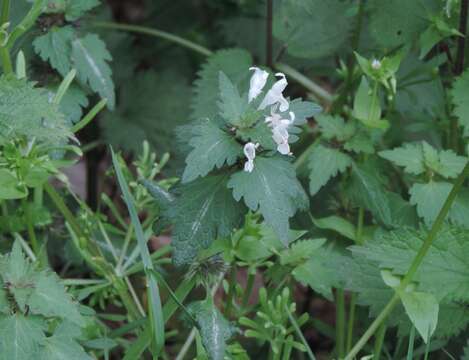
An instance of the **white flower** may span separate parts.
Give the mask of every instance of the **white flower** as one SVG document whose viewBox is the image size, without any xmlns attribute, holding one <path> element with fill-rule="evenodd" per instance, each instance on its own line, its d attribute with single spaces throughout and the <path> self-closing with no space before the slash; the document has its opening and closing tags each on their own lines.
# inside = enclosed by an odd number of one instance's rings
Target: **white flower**
<svg viewBox="0 0 469 360">
<path fill-rule="evenodd" d="M 262 91 L 267 81 L 268 76 L 269 76 L 268 72 L 263 70 L 256 67 L 252 67 L 248 69 L 250 70 L 254 70 L 254 72 L 250 80 L 249 97 L 249 102 L 250 102 L 256 98 Z"/>
<path fill-rule="evenodd" d="M 289 107 L 288 101 L 284 98 L 283 93 L 288 83 L 284 74 L 282 73 L 277 73 L 274 75 L 280 78 L 272 87 L 267 93 L 265 97 L 259 107 L 259 109 L 263 110 L 268 106 L 273 105 L 279 103 L 280 105 L 280 111 L 283 112 L 287 111 Z"/>
<path fill-rule="evenodd" d="M 379 70 L 381 67 L 381 62 L 377 59 L 373 59 L 372 64 L 371 62 L 371 67 L 375 70 Z"/>
<path fill-rule="evenodd" d="M 246 144 L 245 145 L 243 150 L 247 160 L 244 166 L 244 171 L 249 172 L 249 173 L 253 171 L 254 167 L 254 160 L 256 156 L 256 150 L 259 146 L 258 142 L 255 144 L 251 142 L 250 142 Z"/>
<path fill-rule="evenodd" d="M 295 118 L 295 114 L 292 112 L 289 113 L 291 119 L 283 119 L 281 115 L 276 113 L 277 106 L 273 106 L 271 110 L 271 116 L 266 117 L 265 122 L 267 122 L 272 129 L 272 137 L 277 145 L 277 151 L 284 155 L 291 155 L 289 143 L 288 142 L 289 138 L 288 127 L 294 123 Z"/>
</svg>

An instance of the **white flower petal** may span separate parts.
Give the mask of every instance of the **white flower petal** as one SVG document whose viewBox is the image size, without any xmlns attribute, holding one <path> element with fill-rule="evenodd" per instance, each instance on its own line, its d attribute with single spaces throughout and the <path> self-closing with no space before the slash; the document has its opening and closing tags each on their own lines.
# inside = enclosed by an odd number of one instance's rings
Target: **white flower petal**
<svg viewBox="0 0 469 360">
<path fill-rule="evenodd" d="M 244 171 L 247 172 L 251 173 L 253 171 L 254 167 L 254 162 L 252 160 L 248 160 L 244 165 Z"/>
<path fill-rule="evenodd" d="M 265 97 L 259 107 L 259 109 L 263 110 L 268 106 L 278 103 L 280 103 L 280 111 L 283 112 L 288 110 L 289 104 L 282 94 L 288 84 L 285 75 L 282 73 L 278 73 L 274 76 L 281 77 L 272 87 L 267 93 Z"/>
<path fill-rule="evenodd" d="M 371 62 L 371 67 L 376 70 L 379 70 L 381 67 L 381 62 L 377 59 L 373 59 L 372 64 Z"/>
<path fill-rule="evenodd" d="M 258 146 L 258 144 L 255 144 L 251 142 L 250 142 L 246 144 L 245 145 L 243 150 L 245 155 L 248 160 L 254 160 L 256 156 L 256 149 Z"/>
<path fill-rule="evenodd" d="M 282 143 L 277 146 L 277 151 L 283 155 L 291 155 L 290 148 L 289 144 L 287 143 Z"/>
<path fill-rule="evenodd" d="M 254 70 L 254 74 L 252 76 L 250 80 L 249 98 L 249 102 L 250 102 L 256 98 L 262 91 L 267 81 L 268 76 L 269 76 L 268 72 L 263 70 L 256 67 L 252 67 L 248 70 Z"/>
</svg>

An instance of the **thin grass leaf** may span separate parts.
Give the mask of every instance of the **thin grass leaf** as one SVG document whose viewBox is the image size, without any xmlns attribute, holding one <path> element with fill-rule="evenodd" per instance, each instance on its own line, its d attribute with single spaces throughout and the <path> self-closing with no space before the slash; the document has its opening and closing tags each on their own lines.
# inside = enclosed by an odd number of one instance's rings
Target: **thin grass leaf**
<svg viewBox="0 0 469 360">
<path fill-rule="evenodd" d="M 133 224 L 142 260 L 144 265 L 144 269 L 149 286 L 150 309 L 151 328 L 155 343 L 157 353 L 161 352 L 164 346 L 164 320 L 158 285 L 155 278 L 148 271 L 153 270 L 153 266 L 151 258 L 145 239 L 143 231 L 131 193 L 126 182 L 119 163 L 111 146 L 112 158 L 118 181 Z"/>
</svg>

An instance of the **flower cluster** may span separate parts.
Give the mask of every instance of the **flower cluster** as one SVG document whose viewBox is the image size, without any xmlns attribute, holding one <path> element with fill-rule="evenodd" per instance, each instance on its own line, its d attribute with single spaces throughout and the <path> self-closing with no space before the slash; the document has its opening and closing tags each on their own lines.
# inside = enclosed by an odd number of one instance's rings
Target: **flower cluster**
<svg viewBox="0 0 469 360">
<path fill-rule="evenodd" d="M 286 119 L 280 114 L 288 111 L 290 105 L 287 99 L 284 97 L 283 92 L 288 84 L 284 73 L 276 73 L 275 75 L 278 79 L 268 91 L 259 106 L 257 110 L 264 110 L 271 105 L 270 116 L 266 116 L 265 121 L 272 130 L 272 137 L 277 146 L 277 151 L 283 155 L 291 155 L 289 140 L 289 134 L 288 130 L 289 126 L 293 124 L 295 120 L 295 114 L 289 111 L 289 119 Z M 261 69 L 256 67 L 251 67 L 250 70 L 254 72 L 250 80 L 250 87 L 248 96 L 249 104 L 260 95 L 266 84 L 269 75 L 267 71 Z M 259 145 L 251 142 L 245 145 L 244 150 L 245 155 L 248 160 L 245 164 L 244 170 L 248 172 L 252 172 L 254 168 L 254 161 L 256 150 Z"/>
</svg>

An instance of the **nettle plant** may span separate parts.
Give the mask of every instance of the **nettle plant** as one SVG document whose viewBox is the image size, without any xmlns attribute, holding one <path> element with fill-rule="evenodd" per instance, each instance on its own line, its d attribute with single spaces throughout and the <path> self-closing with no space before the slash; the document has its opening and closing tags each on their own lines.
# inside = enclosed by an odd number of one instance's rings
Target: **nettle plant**
<svg viewBox="0 0 469 360">
<path fill-rule="evenodd" d="M 469 0 L 348 0 L 208 1 L 172 3 L 123 1 L 107 6 L 97 0 L 2 0 L 0 10 L 0 276 L 0 354 L 6 359 L 216 359 L 356 359 L 469 358 L 469 219 L 468 156 L 469 72 L 465 57 Z M 65 170 L 85 157 L 89 178 L 98 178 L 101 188 L 88 184 L 88 202 L 76 195 Z M 160 24 L 170 32 L 139 25 L 105 22 L 113 17 Z M 180 14 L 191 14 L 190 25 Z"/>
</svg>

